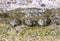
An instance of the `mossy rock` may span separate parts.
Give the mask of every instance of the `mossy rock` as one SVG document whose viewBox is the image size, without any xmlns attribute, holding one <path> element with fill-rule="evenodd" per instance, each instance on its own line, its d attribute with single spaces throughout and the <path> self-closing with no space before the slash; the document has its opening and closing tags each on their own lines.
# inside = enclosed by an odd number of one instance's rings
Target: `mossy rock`
<svg viewBox="0 0 60 41">
<path fill-rule="evenodd" d="M 38 21 L 38 25 L 41 26 L 46 26 L 50 24 L 51 22 L 52 21 L 48 18 L 44 19 L 46 18 L 42 19 L 44 18 L 40 18 Z"/>
</svg>

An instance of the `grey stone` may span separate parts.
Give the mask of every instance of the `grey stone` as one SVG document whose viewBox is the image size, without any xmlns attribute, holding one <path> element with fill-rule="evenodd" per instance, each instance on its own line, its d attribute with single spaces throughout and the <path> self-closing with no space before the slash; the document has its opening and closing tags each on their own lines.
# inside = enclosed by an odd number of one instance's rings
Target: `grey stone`
<svg viewBox="0 0 60 41">
<path fill-rule="evenodd" d="M 38 25 L 43 26 L 45 25 L 46 21 L 41 19 L 38 20 Z"/>
<path fill-rule="evenodd" d="M 25 26 L 23 25 L 17 25 L 15 28 L 15 29 L 17 33 L 22 31 Z"/>
<path fill-rule="evenodd" d="M 25 24 L 29 26 L 31 26 L 35 25 L 35 21 L 33 20 L 28 20 L 30 19 L 26 20 L 25 19 Z"/>
<path fill-rule="evenodd" d="M 38 25 L 43 26 L 49 25 L 51 22 L 51 20 L 49 19 L 39 19 L 38 21 Z"/>
<path fill-rule="evenodd" d="M 21 21 L 16 19 L 11 19 L 13 20 L 9 20 L 11 21 L 9 22 L 11 26 L 14 26 L 22 24 L 21 23 Z"/>
<path fill-rule="evenodd" d="M 55 16 L 55 18 L 60 19 L 60 16 Z"/>
<path fill-rule="evenodd" d="M 56 25 L 60 25 L 60 19 L 55 19 L 55 23 Z"/>
<path fill-rule="evenodd" d="M 16 20 L 11 20 L 10 23 L 11 27 L 12 26 L 16 25 Z"/>
<path fill-rule="evenodd" d="M 14 28 L 17 30 L 19 30 L 23 27 L 19 25 Z"/>
<path fill-rule="evenodd" d="M 56 22 L 56 25 L 60 25 L 60 22 Z"/>
</svg>

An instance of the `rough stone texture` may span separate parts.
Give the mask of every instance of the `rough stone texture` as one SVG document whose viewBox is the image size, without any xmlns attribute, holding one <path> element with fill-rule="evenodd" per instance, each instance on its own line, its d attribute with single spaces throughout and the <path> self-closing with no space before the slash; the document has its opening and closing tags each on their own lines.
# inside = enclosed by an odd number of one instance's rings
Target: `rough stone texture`
<svg viewBox="0 0 60 41">
<path fill-rule="evenodd" d="M 38 21 L 39 26 L 40 25 L 41 26 L 45 25 L 45 21 L 41 19 Z"/>
<path fill-rule="evenodd" d="M 21 24 L 21 21 L 16 19 L 11 19 L 13 20 L 10 20 L 9 24 L 12 26 L 16 26 Z"/>
<path fill-rule="evenodd" d="M 4 0 L 0 0 L 0 8 L 1 8 L 6 11 L 12 10 L 18 8 L 50 8 L 48 9 L 53 8 L 59 8 L 60 6 L 60 0 L 6 0 L 8 1 Z M 44 4 L 46 5 L 41 5 Z"/>
<path fill-rule="evenodd" d="M 26 26 L 22 25 L 18 25 L 15 27 L 16 31 L 18 31 L 24 28 Z"/>
<path fill-rule="evenodd" d="M 42 18 L 38 20 L 38 25 L 41 26 L 46 26 L 50 24 L 51 22 L 52 21 L 48 18 L 43 18 L 45 19 Z"/>
<path fill-rule="evenodd" d="M 25 20 L 25 24 L 29 26 L 34 26 L 36 24 L 34 20 Z"/>
</svg>

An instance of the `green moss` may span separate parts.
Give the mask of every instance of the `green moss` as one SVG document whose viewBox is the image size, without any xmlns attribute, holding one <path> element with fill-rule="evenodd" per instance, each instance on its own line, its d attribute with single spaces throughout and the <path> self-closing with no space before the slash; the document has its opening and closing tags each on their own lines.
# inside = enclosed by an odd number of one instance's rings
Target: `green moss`
<svg viewBox="0 0 60 41">
<path fill-rule="evenodd" d="M 9 26 L 9 25 L 4 23 L 0 23 L 0 36 L 2 34 L 6 34 L 6 31 Z"/>
</svg>

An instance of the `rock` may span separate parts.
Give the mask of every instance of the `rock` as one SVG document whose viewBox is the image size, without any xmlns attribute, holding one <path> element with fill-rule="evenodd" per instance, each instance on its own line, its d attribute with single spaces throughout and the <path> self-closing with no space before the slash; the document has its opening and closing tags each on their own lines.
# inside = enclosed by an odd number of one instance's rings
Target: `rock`
<svg viewBox="0 0 60 41">
<path fill-rule="evenodd" d="M 44 26 L 46 22 L 44 20 L 40 19 L 39 21 L 38 19 L 38 25 L 43 26 Z"/>
<path fill-rule="evenodd" d="M 17 30 L 19 30 L 23 27 L 19 25 L 14 28 Z"/>
<path fill-rule="evenodd" d="M 54 19 L 54 23 L 57 25 L 60 25 L 60 19 Z"/>
<path fill-rule="evenodd" d="M 13 19 L 9 22 L 11 26 L 14 26 L 22 24 L 21 23 L 21 21 L 16 19 L 17 20 Z"/>
<path fill-rule="evenodd" d="M 10 23 L 11 26 L 15 26 L 16 25 L 16 21 L 15 20 L 11 20 Z"/>
<path fill-rule="evenodd" d="M 60 25 L 60 13 L 56 14 L 55 15 L 54 21 L 56 25 Z"/>
<path fill-rule="evenodd" d="M 2 8 L 3 10 L 5 10 L 5 11 L 7 10 L 8 12 L 9 10 L 13 10 L 17 8 L 43 8 L 44 9 L 44 6 L 45 6 L 45 8 L 52 9 L 52 8 L 59 8 L 60 6 L 59 4 L 60 4 L 60 0 L 32 0 L 32 1 L 31 0 L 13 0 L 12 2 L 11 0 L 7 0 L 7 1 L 6 0 L 3 0 L 2 2 L 0 1 L 0 8 Z M 40 5 L 41 3 L 42 5 Z M 25 6 L 23 7 L 23 6 Z M 43 4 L 42 3 L 43 3 Z M 45 4 L 45 5 L 44 4 Z M 45 6 L 46 5 L 46 6 Z M 41 7 L 42 6 L 42 7 Z"/>
<path fill-rule="evenodd" d="M 40 16 L 47 10 L 43 9 L 39 9 L 41 8 L 37 9 L 39 8 L 34 8 L 30 9 L 26 9 L 25 12 L 27 13 L 26 16 L 28 14 L 36 17 Z"/>
<path fill-rule="evenodd" d="M 36 24 L 34 20 L 28 20 L 30 19 L 26 20 L 25 19 L 25 24 L 28 26 L 34 26 Z"/>
<path fill-rule="evenodd" d="M 38 25 L 43 26 L 49 25 L 51 21 L 50 19 L 39 19 L 38 21 Z"/>
<path fill-rule="evenodd" d="M 56 19 L 60 19 L 60 16 L 55 16 Z"/>
<path fill-rule="evenodd" d="M 17 25 L 15 28 L 16 32 L 19 33 L 17 32 L 22 32 L 22 30 L 27 26 L 23 25 Z"/>
<path fill-rule="evenodd" d="M 31 11 L 34 13 L 30 14 L 36 17 L 41 16 L 44 14 L 45 10 L 43 9 L 38 9 Z"/>
<path fill-rule="evenodd" d="M 57 21 L 56 20 L 56 25 L 60 25 L 60 20 L 59 22 Z"/>
</svg>

